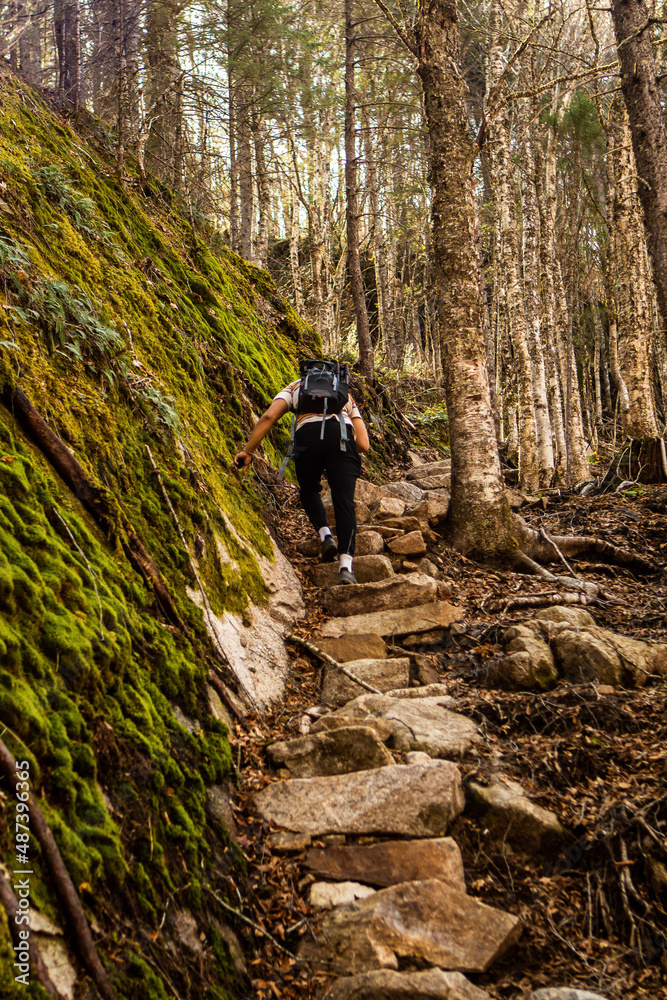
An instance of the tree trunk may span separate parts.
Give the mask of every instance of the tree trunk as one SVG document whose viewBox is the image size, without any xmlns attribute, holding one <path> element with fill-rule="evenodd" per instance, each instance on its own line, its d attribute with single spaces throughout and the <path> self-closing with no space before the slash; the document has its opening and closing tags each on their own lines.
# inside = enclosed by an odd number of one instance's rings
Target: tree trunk
<svg viewBox="0 0 667 1000">
<path fill-rule="evenodd" d="M 611 8 L 621 71 L 621 86 L 629 118 L 635 159 L 639 178 L 638 191 L 644 211 L 644 223 L 661 319 L 663 338 L 667 327 L 667 137 L 661 93 L 657 82 L 653 41 L 654 32 L 653 9 L 641 0 L 612 0 Z"/>
<path fill-rule="evenodd" d="M 355 26 L 353 22 L 353 0 L 345 0 L 346 55 L 345 62 L 345 166 L 346 201 L 347 255 L 348 271 L 356 321 L 360 370 L 366 379 L 372 380 L 374 373 L 374 360 L 359 251 L 359 219 L 355 122 L 355 84 L 354 80 L 355 36 Z"/>
<path fill-rule="evenodd" d="M 640 204 L 638 199 L 628 117 L 622 101 L 618 98 L 612 102 L 607 132 L 609 173 L 612 177 L 609 219 L 609 264 L 618 318 L 617 353 L 614 376 L 621 396 L 621 412 L 624 435 L 636 439 L 655 439 L 658 435 L 653 393 L 653 368 L 650 345 L 652 334 L 652 319 L 649 293 L 650 277 L 647 269 Z"/>
<path fill-rule="evenodd" d="M 444 385 L 449 421 L 452 458 L 452 493 L 447 525 L 452 542 L 460 549 L 484 558 L 512 553 L 512 520 L 501 472 L 491 406 L 484 341 L 473 168 L 478 149 L 470 140 L 465 102 L 467 89 L 459 71 L 460 49 L 455 0 L 431 0 L 419 8 L 415 24 L 417 68 L 423 88 L 430 143 L 430 174 L 433 199 L 432 203 L 434 274 L 439 310 Z"/>
<path fill-rule="evenodd" d="M 56 0 L 54 7 L 54 28 L 58 57 L 58 91 L 61 98 L 76 106 L 79 101 L 78 83 L 80 79 L 79 63 L 80 59 L 80 50 L 78 34 L 79 19 L 78 0 Z"/>
<path fill-rule="evenodd" d="M 540 486 L 537 447 L 537 436 L 533 392 L 533 374 L 528 339 L 520 263 L 520 248 L 512 176 L 509 121 L 506 111 L 495 117 L 489 126 L 488 145 L 494 207 L 499 226 L 500 250 L 496 264 L 500 265 L 507 301 L 509 332 L 513 347 L 517 372 L 519 415 L 519 485 L 529 492 L 535 492 Z M 498 2 L 493 2 L 491 12 L 491 43 L 488 61 L 487 86 L 489 93 L 500 79 L 504 66 L 501 24 L 502 17 Z"/>
<path fill-rule="evenodd" d="M 526 314 L 533 375 L 533 388 L 538 450 L 539 485 L 541 489 L 551 486 L 555 469 L 552 433 L 548 401 L 545 356 L 542 334 L 542 314 L 540 298 L 540 271 L 539 260 L 540 224 L 534 182 L 534 171 L 532 143 L 529 137 L 526 144 L 527 176 L 524 180 L 523 189 L 524 286 L 526 301 Z"/>
</svg>

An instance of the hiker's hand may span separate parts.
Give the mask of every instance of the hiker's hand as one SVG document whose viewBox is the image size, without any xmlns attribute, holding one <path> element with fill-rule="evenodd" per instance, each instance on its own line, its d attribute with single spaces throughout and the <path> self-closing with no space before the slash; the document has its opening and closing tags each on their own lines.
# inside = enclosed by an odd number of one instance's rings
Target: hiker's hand
<svg viewBox="0 0 667 1000">
<path fill-rule="evenodd" d="M 252 455 L 243 449 L 235 457 L 233 461 L 233 465 L 236 470 L 246 473 L 252 462 Z"/>
</svg>

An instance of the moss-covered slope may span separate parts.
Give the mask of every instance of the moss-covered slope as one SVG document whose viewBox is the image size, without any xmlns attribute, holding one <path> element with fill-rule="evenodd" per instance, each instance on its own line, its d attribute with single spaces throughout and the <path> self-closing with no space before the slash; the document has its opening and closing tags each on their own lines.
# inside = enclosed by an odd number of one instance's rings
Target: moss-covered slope
<svg viewBox="0 0 667 1000">
<path fill-rule="evenodd" d="M 230 470 L 230 463 L 252 418 L 292 375 L 297 353 L 317 351 L 316 337 L 277 295 L 267 276 L 229 252 L 211 232 L 195 231 L 163 187 L 119 186 L 105 135 L 91 120 L 74 131 L 38 95 L 5 74 L 0 99 L 0 636 L 0 724 L 10 751 L 30 763 L 33 787 L 100 938 L 100 951 L 119 997 L 228 997 L 244 995 L 222 934 L 228 914 L 212 898 L 241 877 L 234 847 L 206 815 L 207 787 L 219 784 L 232 767 L 225 726 L 207 712 L 204 691 L 212 653 L 200 614 L 184 593 L 194 583 L 189 556 L 195 552 L 214 612 L 242 612 L 249 600 L 262 603 L 265 589 L 256 563 L 225 522 L 267 557 L 272 553 L 255 498 Z M 97 498 L 95 505 L 80 502 L 15 412 L 20 389 L 73 456 Z M 62 926 L 65 918 L 34 837 L 30 839 L 31 901 Z M 164 913 L 189 909 L 204 936 L 202 957 L 173 942 Z M 154 561 L 174 602 L 171 618 L 128 555 L 138 542 Z M 10 871 L 14 862 L 14 800 L 4 779 L 0 784 L 0 860 Z M 24 997 L 27 989 L 14 983 L 7 920 L 0 907 L 0 994 Z M 187 728 L 178 721 L 173 707 L 201 724 Z M 223 562 L 215 537 L 221 538 L 232 560 Z M 45 995 L 33 982 L 27 995 Z"/>
</svg>

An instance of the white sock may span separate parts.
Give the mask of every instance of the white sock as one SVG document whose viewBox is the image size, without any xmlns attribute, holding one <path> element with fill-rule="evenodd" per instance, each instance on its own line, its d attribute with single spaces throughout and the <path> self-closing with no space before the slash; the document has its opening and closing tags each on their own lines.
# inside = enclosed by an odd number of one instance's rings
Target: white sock
<svg viewBox="0 0 667 1000">
<path fill-rule="evenodd" d="M 340 555 L 339 560 L 339 569 L 346 569 L 352 573 L 353 561 L 353 557 L 350 555 L 345 553 Z"/>
<path fill-rule="evenodd" d="M 321 528 L 320 527 L 319 532 L 320 540 L 323 542 L 328 535 L 329 537 L 332 533 L 329 526 L 325 526 Z"/>
</svg>

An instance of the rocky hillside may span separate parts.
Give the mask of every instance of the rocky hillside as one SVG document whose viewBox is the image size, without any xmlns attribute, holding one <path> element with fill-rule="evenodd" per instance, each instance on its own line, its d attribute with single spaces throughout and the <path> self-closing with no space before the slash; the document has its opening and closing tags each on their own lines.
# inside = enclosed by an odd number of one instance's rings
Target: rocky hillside
<svg viewBox="0 0 667 1000">
<path fill-rule="evenodd" d="M 233 957 L 238 946 L 212 885 L 243 893 L 242 856 L 226 836 L 226 786 L 233 770 L 222 699 L 260 702 L 280 688 L 282 647 L 274 652 L 277 623 L 294 614 L 292 579 L 263 523 L 257 499 L 229 468 L 246 426 L 293 373 L 296 354 L 318 350 L 316 337 L 278 296 L 268 277 L 228 251 L 218 236 L 161 185 L 115 177 L 112 137 L 84 113 L 75 125 L 13 77 L 4 74 L 0 102 L 0 514 L 0 717 L 5 775 L 0 786 L 0 859 L 8 887 L 19 864 L 28 870 L 30 910 L 35 941 L 62 954 L 84 980 L 87 975 L 116 997 L 229 997 L 245 995 Z M 4 908 L 0 907 L 0 993 L 8 998 L 27 995 L 11 969 L 13 944 Z M 31 833 L 17 838 L 13 759 L 29 774 Z M 80 898 L 104 967 L 96 971 L 95 958 L 66 901 L 69 894 Z M 52 852 L 35 827 L 41 813 L 74 885 L 66 887 L 53 868 Z M 205 953 L 194 962 L 183 942 L 197 921 L 206 931 Z M 272 660 L 272 690 L 257 689 L 253 656 Z M 29 995 L 40 995 L 33 962 Z M 261 636 L 256 649 L 244 633 Z"/>
</svg>

